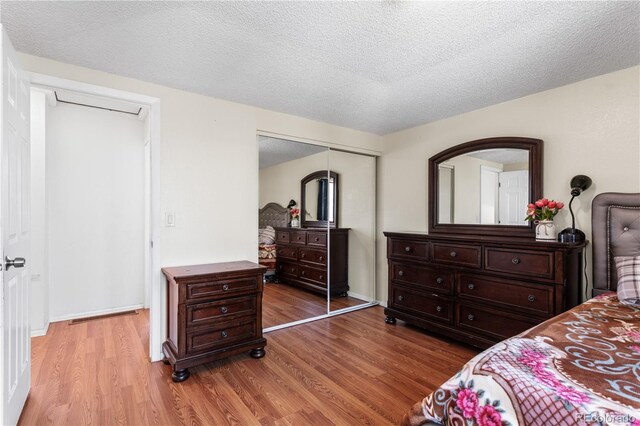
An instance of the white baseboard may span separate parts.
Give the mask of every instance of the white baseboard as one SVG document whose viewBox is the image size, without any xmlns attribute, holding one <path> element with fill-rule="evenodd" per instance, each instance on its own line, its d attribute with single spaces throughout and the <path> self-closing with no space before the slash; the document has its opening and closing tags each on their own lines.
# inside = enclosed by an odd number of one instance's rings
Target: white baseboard
<svg viewBox="0 0 640 426">
<path fill-rule="evenodd" d="M 139 309 L 143 309 L 144 305 L 143 303 L 139 304 L 122 307 L 91 311 L 86 312 L 60 316 L 51 318 L 49 322 L 57 322 L 70 320 L 89 317 L 103 315 L 105 315 L 123 312 Z"/>
<path fill-rule="evenodd" d="M 44 328 L 35 330 L 31 330 L 31 337 L 36 337 L 45 336 L 47 333 L 49 326 L 49 322 L 47 322 Z"/>
<path fill-rule="evenodd" d="M 359 294 L 354 292 L 348 291 L 347 293 L 349 297 L 353 297 L 358 299 L 363 300 L 367 302 L 376 302 L 375 298 L 371 298 L 371 297 Z"/>
</svg>

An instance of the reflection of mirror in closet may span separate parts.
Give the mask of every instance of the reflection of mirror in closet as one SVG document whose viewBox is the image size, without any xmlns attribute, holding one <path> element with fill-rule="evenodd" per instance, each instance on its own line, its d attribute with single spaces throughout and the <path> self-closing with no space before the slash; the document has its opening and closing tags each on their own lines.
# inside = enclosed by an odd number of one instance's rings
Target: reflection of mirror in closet
<svg viewBox="0 0 640 426">
<path fill-rule="evenodd" d="M 339 178 L 338 183 L 337 217 L 339 218 L 339 229 L 348 229 L 347 267 L 348 283 L 347 294 L 336 294 L 331 290 L 330 305 L 330 311 L 335 311 L 369 303 L 375 300 L 375 202 L 376 162 L 375 157 L 341 151 L 329 150 L 329 164 L 331 171 L 336 173 Z M 330 228 L 329 233 L 336 232 Z"/>
<path fill-rule="evenodd" d="M 312 172 L 323 171 L 326 178 L 328 167 L 328 151 L 325 147 L 262 136 L 258 136 L 259 152 L 259 262 L 268 267 L 263 294 L 263 327 L 268 328 L 320 316 L 327 314 L 327 284 L 329 280 L 327 272 L 328 252 L 327 226 L 310 228 L 292 226 L 291 215 L 287 208 L 293 200 L 296 204 L 290 208 L 301 209 L 301 180 Z M 317 188 L 314 200 L 317 204 Z M 315 209 L 311 215 L 317 215 Z M 300 220 L 304 213 L 300 211 Z"/>
</svg>

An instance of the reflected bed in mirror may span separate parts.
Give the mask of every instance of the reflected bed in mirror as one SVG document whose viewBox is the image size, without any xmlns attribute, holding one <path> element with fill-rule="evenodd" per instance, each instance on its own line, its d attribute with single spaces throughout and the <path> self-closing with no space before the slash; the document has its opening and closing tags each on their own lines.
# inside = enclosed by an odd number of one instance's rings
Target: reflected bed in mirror
<svg viewBox="0 0 640 426">
<path fill-rule="evenodd" d="M 453 147 L 438 154 L 429 160 L 429 198 L 430 202 L 429 215 L 429 232 L 441 232 L 470 234 L 533 235 L 532 225 L 524 220 L 527 204 L 532 200 L 540 198 L 542 191 L 542 141 L 537 139 L 514 137 L 502 137 L 472 141 Z"/>
</svg>

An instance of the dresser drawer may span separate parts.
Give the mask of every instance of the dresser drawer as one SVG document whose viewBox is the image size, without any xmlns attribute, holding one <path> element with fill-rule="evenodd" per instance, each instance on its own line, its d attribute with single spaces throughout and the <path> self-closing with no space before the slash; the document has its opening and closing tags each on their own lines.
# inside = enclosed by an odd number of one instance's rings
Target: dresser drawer
<svg viewBox="0 0 640 426">
<path fill-rule="evenodd" d="M 297 260 L 298 258 L 299 249 L 295 247 L 282 246 L 278 246 L 277 249 L 277 258 L 282 259 L 284 259 Z"/>
<path fill-rule="evenodd" d="M 408 312 L 413 312 L 422 315 L 426 315 L 442 322 L 453 323 L 453 305 L 451 301 L 447 299 L 440 299 L 437 294 L 426 295 L 422 292 L 405 287 L 396 285 L 392 288 L 391 299 L 389 301 L 390 307 Z"/>
<path fill-rule="evenodd" d="M 505 272 L 511 274 L 527 276 L 534 276 L 554 279 L 554 252 L 546 252 L 487 247 L 485 250 L 485 269 L 489 271 Z"/>
<path fill-rule="evenodd" d="M 389 240 L 388 253 L 388 257 L 402 258 L 410 260 L 426 261 L 428 258 L 429 246 L 429 242 L 416 241 L 391 238 Z"/>
<path fill-rule="evenodd" d="M 282 262 L 279 261 L 277 265 L 277 272 L 279 276 L 285 277 L 298 278 L 299 269 L 298 265 L 290 263 Z"/>
<path fill-rule="evenodd" d="M 313 246 L 317 246 L 326 247 L 327 243 L 327 234 L 323 232 L 313 232 L 309 231 L 308 233 L 307 231 L 307 245 Z"/>
<path fill-rule="evenodd" d="M 553 315 L 553 287 L 538 284 L 518 283 L 511 280 L 503 280 L 468 274 L 461 274 L 458 279 L 457 284 L 457 293 L 460 298 L 475 300 L 481 303 L 488 303 L 500 305 L 518 310 L 549 316 Z"/>
<path fill-rule="evenodd" d="M 210 327 L 186 332 L 186 353 L 193 353 L 201 352 L 221 347 L 230 346 L 236 343 L 244 341 L 259 336 L 259 332 L 257 329 L 257 322 L 255 318 L 247 317 L 239 320 L 215 323 Z"/>
<path fill-rule="evenodd" d="M 258 280 L 254 277 L 246 277 L 248 278 L 227 279 L 218 281 L 191 283 L 186 284 L 186 297 L 187 301 L 194 299 L 221 297 L 231 294 L 243 291 L 244 292 L 256 291 L 258 287 Z"/>
<path fill-rule="evenodd" d="M 212 302 L 191 304 L 186 306 L 186 320 L 188 329 L 211 324 L 217 321 L 226 320 L 248 315 L 255 315 L 257 303 L 256 295 L 243 297 L 225 299 Z"/>
<path fill-rule="evenodd" d="M 518 334 L 530 328 L 540 322 L 511 315 L 497 310 L 480 308 L 463 304 L 459 304 L 457 314 L 456 325 L 461 328 L 481 334 L 484 334 L 501 340 Z"/>
<path fill-rule="evenodd" d="M 429 290 L 451 294 L 453 291 L 454 274 L 450 271 L 427 268 L 405 263 L 390 261 L 389 264 L 392 282 L 423 287 Z"/>
<path fill-rule="evenodd" d="M 289 231 L 276 230 L 276 243 L 281 243 L 288 244 L 290 240 L 290 238 Z"/>
<path fill-rule="evenodd" d="M 293 230 L 289 232 L 289 243 L 291 244 L 306 245 L 306 237 L 307 239 L 306 231 L 293 231 Z"/>
<path fill-rule="evenodd" d="M 325 270 L 316 269 L 308 266 L 300 265 L 299 270 L 299 278 L 309 281 L 312 281 L 314 284 L 326 287 L 327 279 L 326 275 L 327 275 Z"/>
<path fill-rule="evenodd" d="M 327 265 L 327 254 L 325 250 L 314 249 L 310 248 L 299 248 L 299 259 L 301 262 L 305 262 L 320 265 Z"/>
<path fill-rule="evenodd" d="M 433 261 L 441 263 L 471 267 L 477 268 L 481 268 L 481 250 L 480 246 L 458 245 L 439 243 L 433 243 Z"/>
</svg>

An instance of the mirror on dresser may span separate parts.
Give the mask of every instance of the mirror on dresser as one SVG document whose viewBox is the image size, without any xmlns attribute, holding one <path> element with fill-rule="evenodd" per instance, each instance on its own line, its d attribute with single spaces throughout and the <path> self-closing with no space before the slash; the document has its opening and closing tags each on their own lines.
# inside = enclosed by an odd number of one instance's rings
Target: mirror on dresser
<svg viewBox="0 0 640 426">
<path fill-rule="evenodd" d="M 523 220 L 526 214 L 526 206 L 530 202 L 541 197 L 542 177 L 542 141 L 537 139 L 514 137 L 500 137 L 473 141 L 455 146 L 432 157 L 429 161 L 429 232 L 437 232 L 474 234 L 519 235 L 533 235 L 533 225 Z"/>
<path fill-rule="evenodd" d="M 326 274 L 322 273 L 322 264 L 328 258 L 327 235 L 328 224 L 315 226 L 312 232 L 305 228 L 292 226 L 289 205 L 293 200 L 296 204 L 290 207 L 300 210 L 299 217 L 303 215 L 301 203 L 301 179 L 313 172 L 323 171 L 325 178 L 328 173 L 328 162 L 329 156 L 327 147 L 264 136 L 258 136 L 259 158 L 259 229 L 268 230 L 264 242 L 269 242 L 269 236 L 273 237 L 273 245 L 261 248 L 259 243 L 259 262 L 269 268 L 265 281 L 263 297 L 263 328 L 267 329 L 298 321 L 324 316 L 329 312 L 326 291 L 309 291 L 309 287 L 298 285 L 301 274 L 314 278 L 319 282 L 326 281 Z M 300 250 L 306 256 L 315 255 L 315 261 L 320 267 L 301 270 L 300 258 Z M 307 238 L 311 238 L 311 246 L 306 246 Z M 269 230 L 270 225 L 274 231 Z"/>
</svg>

